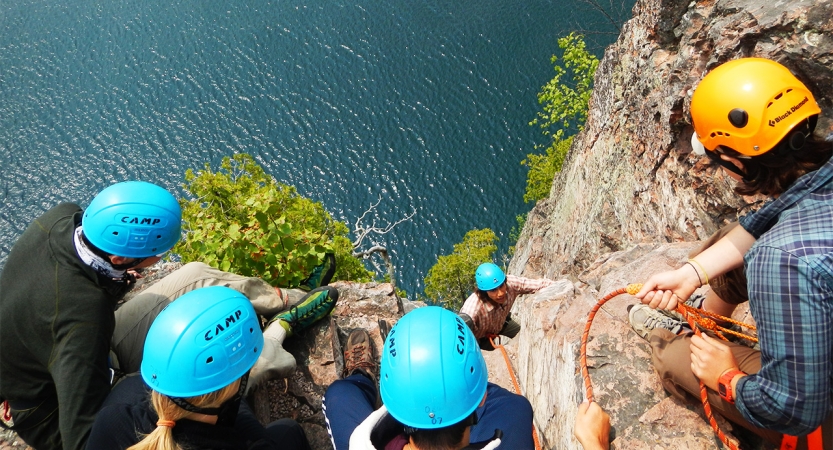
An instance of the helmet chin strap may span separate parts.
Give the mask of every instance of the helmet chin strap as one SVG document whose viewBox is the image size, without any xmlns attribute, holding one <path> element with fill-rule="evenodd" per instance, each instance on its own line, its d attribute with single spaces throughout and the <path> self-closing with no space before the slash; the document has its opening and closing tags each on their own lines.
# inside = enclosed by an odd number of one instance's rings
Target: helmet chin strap
<svg viewBox="0 0 833 450">
<path fill-rule="evenodd" d="M 725 169 L 741 177 L 744 182 L 749 182 L 748 175 L 740 168 L 734 164 L 730 161 L 726 161 L 720 157 L 721 154 L 716 151 L 706 151 L 706 154 L 712 162 L 714 162 L 718 164 Z"/>
<path fill-rule="evenodd" d="M 230 413 L 229 408 L 236 406 L 243 395 L 248 381 L 248 373 L 241 378 L 237 393 L 218 407 L 207 408 L 195 406 L 184 398 L 180 397 L 167 396 L 171 401 L 179 407 L 185 410 L 193 413 L 209 415 L 223 416 L 228 413 Z"/>
</svg>

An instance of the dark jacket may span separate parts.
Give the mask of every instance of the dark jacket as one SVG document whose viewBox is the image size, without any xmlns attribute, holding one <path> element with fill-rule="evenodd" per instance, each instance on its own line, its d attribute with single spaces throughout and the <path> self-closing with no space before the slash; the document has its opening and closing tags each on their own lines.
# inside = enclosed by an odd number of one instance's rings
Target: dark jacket
<svg viewBox="0 0 833 450">
<path fill-rule="evenodd" d="M 16 430 L 29 444 L 41 450 L 57 449 L 78 450 L 83 449 L 94 419 L 110 390 L 110 377 L 108 363 L 109 346 L 115 323 L 114 306 L 129 287 L 101 278 L 76 255 L 72 234 L 81 220 L 82 210 L 76 204 L 66 203 L 52 208 L 32 223 L 13 246 L 0 278 L 0 396 L 10 402 Z"/>
<path fill-rule="evenodd" d="M 109 399 L 96 421 L 87 444 L 87 450 L 123 450 L 139 442 L 143 436 L 155 430 L 158 417 L 150 402 L 150 390 L 138 375 L 126 379 L 117 385 L 112 394 L 119 399 L 113 402 Z M 261 450 L 281 448 L 268 437 L 263 426 L 259 423 L 246 403 L 242 400 L 233 426 L 215 425 L 183 419 L 178 421 L 172 430 L 174 439 L 181 447 L 191 450 Z"/>
</svg>

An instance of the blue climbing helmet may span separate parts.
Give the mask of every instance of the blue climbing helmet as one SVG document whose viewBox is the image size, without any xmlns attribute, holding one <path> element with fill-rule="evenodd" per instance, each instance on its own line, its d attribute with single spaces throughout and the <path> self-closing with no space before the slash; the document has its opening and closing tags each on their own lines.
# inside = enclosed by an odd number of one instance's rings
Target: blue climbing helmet
<svg viewBox="0 0 833 450">
<path fill-rule="evenodd" d="M 402 317 L 388 334 L 382 354 L 380 368 L 380 388 L 382 400 L 391 415 L 406 426 L 421 429 L 432 429 L 450 426 L 469 418 L 481 402 L 486 392 L 488 374 L 486 365 L 475 337 L 459 316 L 440 307 L 431 306 L 416 309 Z"/>
<path fill-rule="evenodd" d="M 488 291 L 496 288 L 503 284 L 506 278 L 506 276 L 502 270 L 496 265 L 492 263 L 483 263 L 476 269 L 475 278 L 478 289 L 482 291 Z"/>
<path fill-rule="evenodd" d="M 111 255 L 134 258 L 144 258 L 163 253 L 171 249 L 180 240 L 181 224 L 181 211 L 178 201 L 170 192 L 152 183 L 137 181 L 129 181 L 115 184 L 104 189 L 94 198 L 83 214 L 82 223 L 84 235 L 94 246 Z"/>
<path fill-rule="evenodd" d="M 181 296 L 161 311 L 152 324 L 146 338 L 140 372 L 145 382 L 153 389 L 169 397 L 193 397 L 209 393 L 225 387 L 244 375 L 252 368 L 262 351 L 264 340 L 256 314 L 249 300 L 239 292 L 225 286 L 213 286 L 194 290 Z"/>
</svg>

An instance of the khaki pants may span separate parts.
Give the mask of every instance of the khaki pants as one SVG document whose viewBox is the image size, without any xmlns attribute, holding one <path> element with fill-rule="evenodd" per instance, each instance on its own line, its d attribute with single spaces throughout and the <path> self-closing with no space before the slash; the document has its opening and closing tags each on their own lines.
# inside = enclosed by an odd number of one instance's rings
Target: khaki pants
<svg viewBox="0 0 833 450">
<path fill-rule="evenodd" d="M 229 287 L 245 295 L 251 301 L 256 313 L 269 317 L 283 310 L 287 306 L 289 290 L 278 291 L 260 278 L 246 277 L 222 271 L 198 262 L 191 262 L 166 276 L 127 302 L 115 312 L 116 325 L 111 342 L 111 357 L 113 366 L 126 373 L 138 372 L 141 364 L 145 338 L 151 324 L 162 309 L 181 295 L 199 288 L 218 285 Z M 268 354 L 269 347 L 274 342 L 267 340 L 264 344 L 264 354 Z"/>
<path fill-rule="evenodd" d="M 647 338 L 652 348 L 652 361 L 664 387 L 669 393 L 682 400 L 701 402 L 699 381 L 691 371 L 690 336 L 678 336 L 666 329 L 654 329 Z M 736 304 L 748 301 L 747 281 L 742 267 L 710 281 L 711 290 L 727 303 Z M 746 421 L 734 405 L 723 400 L 716 392 L 708 390 L 708 398 L 713 411 L 730 421 L 751 431 L 776 445 L 780 445 L 783 435 L 775 431 L 758 428 Z M 725 342 L 729 346 L 740 370 L 748 374 L 757 373 L 761 367 L 761 352 L 733 342 Z M 738 224 L 732 223 L 722 228 L 691 253 L 689 257 L 694 257 L 715 243 Z M 833 415 L 822 424 L 824 450 L 833 450 Z M 807 449 L 806 437 L 798 440 L 798 449 Z"/>
</svg>

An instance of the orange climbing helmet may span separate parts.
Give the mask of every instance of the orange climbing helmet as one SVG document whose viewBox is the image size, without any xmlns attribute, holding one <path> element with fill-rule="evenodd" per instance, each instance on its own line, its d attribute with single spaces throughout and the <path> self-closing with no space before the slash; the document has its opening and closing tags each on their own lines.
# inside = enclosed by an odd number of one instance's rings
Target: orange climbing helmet
<svg viewBox="0 0 833 450">
<path fill-rule="evenodd" d="M 714 151 L 720 146 L 728 147 L 746 156 L 758 156 L 771 150 L 795 127 L 821 112 L 811 92 L 786 67 L 772 60 L 760 58 L 743 58 L 722 64 L 707 74 L 698 85 L 691 99 L 691 114 L 696 135 L 691 138 L 696 153 L 702 154 L 703 148 L 699 148 L 698 142 L 706 149 Z"/>
</svg>

